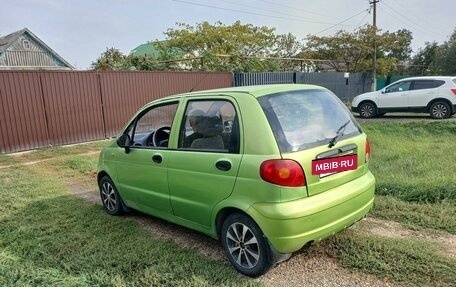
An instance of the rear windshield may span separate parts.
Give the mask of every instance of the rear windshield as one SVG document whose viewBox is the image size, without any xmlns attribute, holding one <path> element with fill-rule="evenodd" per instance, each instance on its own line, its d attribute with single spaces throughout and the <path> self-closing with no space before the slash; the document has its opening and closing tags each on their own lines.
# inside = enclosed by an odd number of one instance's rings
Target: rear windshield
<svg viewBox="0 0 456 287">
<path fill-rule="evenodd" d="M 346 124 L 343 134 L 338 140 L 361 134 L 361 130 L 352 115 L 342 102 L 333 94 L 327 90 L 300 90 L 268 95 L 258 99 L 264 111 L 272 129 L 281 152 L 291 152 L 328 144 L 336 135 L 337 131 Z"/>
</svg>

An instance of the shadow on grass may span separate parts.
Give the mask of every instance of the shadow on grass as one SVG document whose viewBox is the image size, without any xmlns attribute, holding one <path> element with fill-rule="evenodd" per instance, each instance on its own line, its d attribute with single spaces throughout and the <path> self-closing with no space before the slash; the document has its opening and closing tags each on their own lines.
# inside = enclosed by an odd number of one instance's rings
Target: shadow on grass
<svg viewBox="0 0 456 287">
<path fill-rule="evenodd" d="M 30 203 L 0 220 L 0 229 L 2 236 L 0 240 L 0 286 L 7 286 L 163 286 L 254 286 L 255 282 L 247 279 L 232 269 L 227 261 L 218 261 L 202 257 L 194 251 L 186 249 L 166 240 L 152 239 L 145 230 L 138 227 L 138 221 L 131 219 L 106 215 L 100 206 L 87 206 L 80 200 L 67 195 Z M 140 214 L 135 214 L 132 218 L 139 217 L 141 221 L 151 220 Z"/>
</svg>

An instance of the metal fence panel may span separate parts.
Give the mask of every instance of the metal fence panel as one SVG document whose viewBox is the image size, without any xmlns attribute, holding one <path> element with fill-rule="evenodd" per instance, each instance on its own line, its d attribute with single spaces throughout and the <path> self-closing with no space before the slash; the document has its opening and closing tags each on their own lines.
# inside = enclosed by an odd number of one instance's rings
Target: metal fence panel
<svg viewBox="0 0 456 287">
<path fill-rule="evenodd" d="M 60 145 L 100 139 L 116 135 L 125 123 L 139 107 L 152 100 L 173 94 L 206 89 L 227 87 L 232 86 L 232 73 L 184 72 L 108 72 L 74 71 L 42 71 L 38 72 L 22 71 L 1 71 L 0 76 L 0 153 L 8 153 L 55 145 Z"/>
<path fill-rule="evenodd" d="M 49 143 L 46 126 L 46 117 L 43 102 L 43 96 L 40 87 L 40 73 L 8 72 L 0 72 L 0 153 L 7 153 L 22 150 L 26 150 L 49 145 Z"/>
<path fill-rule="evenodd" d="M 102 112 L 100 91 L 96 72 L 51 72 L 41 74 L 44 103 L 48 118 L 49 138 L 52 145 L 58 145 L 95 140 L 104 138 L 104 133 Z"/>
<path fill-rule="evenodd" d="M 207 89 L 216 88 L 228 87 L 232 85 L 232 73 L 186 72 L 104 72 L 100 74 L 100 79 L 102 98 L 105 120 L 106 135 L 109 137 L 115 136 L 123 126 L 133 115 L 140 107 L 153 100 L 174 94 Z"/>
<path fill-rule="evenodd" d="M 234 86 L 246 86 L 251 85 L 272 84 L 288 84 L 296 82 L 294 81 L 295 73 L 293 72 L 261 72 L 257 73 L 234 73 Z"/>
<path fill-rule="evenodd" d="M 334 93 L 344 102 L 349 103 L 356 96 L 362 93 L 369 92 L 371 91 L 371 85 L 370 74 L 366 73 L 349 73 L 348 84 L 344 76 L 345 73 L 338 72 L 312 73 L 300 73 L 296 73 L 296 83 L 311 84 L 322 86 L 330 90 Z"/>
<path fill-rule="evenodd" d="M 327 88 L 336 94 L 343 102 L 350 102 L 356 96 L 365 92 L 371 91 L 371 81 L 369 73 L 350 73 L 348 82 L 348 86 L 344 77 L 344 73 L 334 72 L 328 72 L 320 73 L 316 72 L 312 73 L 296 72 L 270 72 L 266 73 L 234 73 L 234 85 L 237 86 L 256 85 L 273 84 L 287 84 L 294 83 L 319 85 Z"/>
</svg>

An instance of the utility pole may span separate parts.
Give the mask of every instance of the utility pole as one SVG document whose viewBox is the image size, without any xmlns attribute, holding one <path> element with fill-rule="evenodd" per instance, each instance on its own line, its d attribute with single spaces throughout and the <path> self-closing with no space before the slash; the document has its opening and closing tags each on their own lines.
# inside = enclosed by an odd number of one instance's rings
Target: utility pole
<svg viewBox="0 0 456 287">
<path fill-rule="evenodd" d="M 373 47 L 374 45 L 373 60 L 373 70 L 372 75 L 373 79 L 372 84 L 372 91 L 376 91 L 376 70 L 377 66 L 376 53 L 376 34 L 377 30 L 376 19 L 376 4 L 381 0 L 371 0 L 373 1 L 369 1 L 369 4 L 373 5 L 373 22 L 374 34 L 374 38 L 373 43 L 374 41 Z"/>
</svg>

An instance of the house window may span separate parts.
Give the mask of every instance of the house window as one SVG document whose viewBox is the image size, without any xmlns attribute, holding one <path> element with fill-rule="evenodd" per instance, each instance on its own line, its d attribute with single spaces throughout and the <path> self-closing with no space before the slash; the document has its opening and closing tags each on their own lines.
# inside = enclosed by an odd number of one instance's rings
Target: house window
<svg viewBox="0 0 456 287">
<path fill-rule="evenodd" d="M 23 40 L 22 43 L 24 48 L 26 49 L 30 49 L 30 42 L 27 40 Z"/>
</svg>

